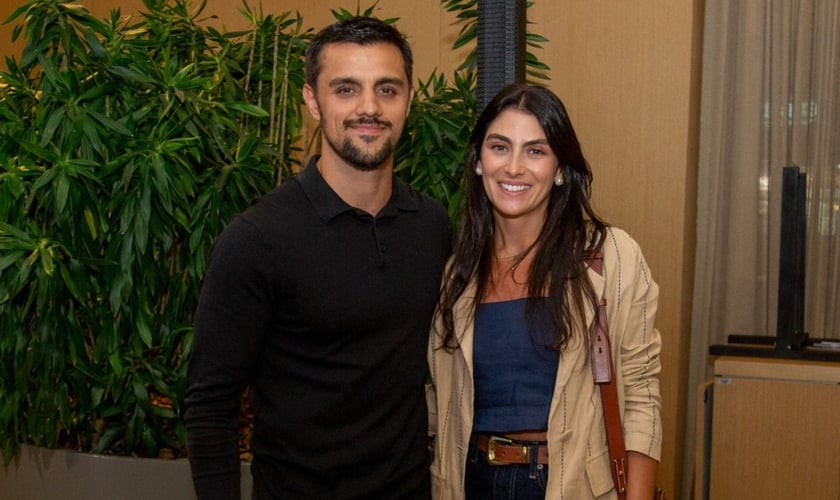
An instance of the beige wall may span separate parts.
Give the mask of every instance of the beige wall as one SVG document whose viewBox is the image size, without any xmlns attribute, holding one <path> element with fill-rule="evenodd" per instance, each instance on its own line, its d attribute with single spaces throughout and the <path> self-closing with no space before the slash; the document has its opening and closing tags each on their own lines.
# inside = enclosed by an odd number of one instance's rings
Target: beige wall
<svg viewBox="0 0 840 500">
<path fill-rule="evenodd" d="M 19 42 L 13 43 L 11 41 L 12 31 L 13 25 L 5 24 L 4 23 L 21 2 L 9 0 L 0 0 L 0 70 L 6 70 L 7 66 L 5 62 L 6 57 L 15 54 L 19 53 L 21 46 Z"/>
<path fill-rule="evenodd" d="M 567 106 L 595 175 L 593 190 L 596 208 L 607 220 L 630 231 L 642 245 L 661 292 L 658 325 L 664 336 L 662 387 L 665 435 L 660 481 L 675 499 L 679 497 L 680 483 L 685 415 L 691 295 L 694 251 L 695 195 L 702 16 L 702 0 L 639 0 L 620 2 L 605 0 L 536 0 L 529 14 L 533 31 L 550 39 L 539 57 L 551 66 L 551 85 Z M 437 0 L 380 0 L 379 17 L 400 17 L 398 26 L 409 35 L 415 50 L 417 77 L 427 77 L 436 66 L 449 71 L 463 59 L 463 53 L 450 50 L 459 28 L 451 26 L 455 17 L 442 10 Z M 263 9 L 275 13 L 298 9 L 307 27 L 320 28 L 332 20 L 330 9 L 356 10 L 357 0 L 317 2 L 310 0 L 262 1 Z M 229 30 L 243 27 L 239 1 L 208 0 L 205 14 L 216 15 Z M 112 5 L 120 5 L 124 13 L 143 5 L 140 0 L 81 0 L 102 17 Z M 0 26 L 0 55 L 7 55 L 10 26 Z M 0 0 L 0 18 L 5 19 L 18 2 Z"/>
</svg>

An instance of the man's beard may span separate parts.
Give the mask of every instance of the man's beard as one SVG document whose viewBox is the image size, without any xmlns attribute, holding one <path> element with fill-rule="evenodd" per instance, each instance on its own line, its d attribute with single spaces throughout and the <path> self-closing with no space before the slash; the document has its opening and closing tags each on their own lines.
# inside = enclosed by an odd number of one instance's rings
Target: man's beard
<svg viewBox="0 0 840 500">
<path fill-rule="evenodd" d="M 394 146 L 387 136 L 385 143 L 378 150 L 367 152 L 353 144 L 351 139 L 348 135 L 342 142 L 341 147 L 337 147 L 337 145 L 332 143 L 330 145 L 343 160 L 358 169 L 367 171 L 376 169 L 388 160 L 394 152 Z M 392 128 L 391 123 L 374 119 L 363 119 L 365 118 L 354 121 L 347 120 L 344 124 L 346 130 L 351 130 L 353 125 L 360 122 L 369 123 L 374 123 L 385 126 L 390 130 Z M 367 143 L 375 141 L 375 137 L 368 140 L 368 138 L 362 135 L 362 140 Z"/>
<path fill-rule="evenodd" d="M 380 149 L 370 152 L 365 152 L 353 144 L 350 138 L 345 138 L 340 149 L 337 150 L 339 156 L 359 170 L 374 170 L 388 160 L 394 149 L 390 141 L 386 141 Z"/>
</svg>

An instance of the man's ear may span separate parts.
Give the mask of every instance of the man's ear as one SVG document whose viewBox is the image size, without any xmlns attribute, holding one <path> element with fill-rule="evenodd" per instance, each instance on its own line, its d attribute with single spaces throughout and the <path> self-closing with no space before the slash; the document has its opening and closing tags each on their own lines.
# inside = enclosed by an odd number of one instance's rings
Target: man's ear
<svg viewBox="0 0 840 500">
<path fill-rule="evenodd" d="M 414 88 L 412 87 L 409 92 L 409 100 L 406 114 L 406 118 L 407 118 L 411 111 L 411 106 L 415 92 Z"/>
<path fill-rule="evenodd" d="M 320 110 L 315 96 L 315 92 L 309 84 L 304 84 L 303 89 L 302 95 L 306 106 L 311 116 L 316 120 L 320 121 Z"/>
</svg>

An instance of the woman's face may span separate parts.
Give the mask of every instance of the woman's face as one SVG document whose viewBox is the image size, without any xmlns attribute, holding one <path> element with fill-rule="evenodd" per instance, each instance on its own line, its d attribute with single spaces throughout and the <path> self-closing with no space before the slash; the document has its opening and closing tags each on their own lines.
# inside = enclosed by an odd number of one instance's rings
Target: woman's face
<svg viewBox="0 0 840 500">
<path fill-rule="evenodd" d="M 515 108 L 509 108 L 500 113 L 488 128 L 481 147 L 479 165 L 482 170 L 482 180 L 485 191 L 493 206 L 495 218 L 510 219 L 532 218 L 541 224 L 544 220 L 550 193 L 556 179 L 561 176 L 557 157 L 549 146 L 545 133 L 534 116 Z"/>
</svg>

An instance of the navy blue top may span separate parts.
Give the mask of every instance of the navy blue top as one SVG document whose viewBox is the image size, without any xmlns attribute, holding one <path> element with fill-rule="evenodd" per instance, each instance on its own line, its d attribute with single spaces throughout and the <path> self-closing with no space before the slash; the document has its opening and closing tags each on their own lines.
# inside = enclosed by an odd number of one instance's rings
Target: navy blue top
<svg viewBox="0 0 840 500">
<path fill-rule="evenodd" d="M 547 428 L 549 411 L 559 362 L 559 352 L 550 348 L 553 336 L 548 326 L 550 322 L 544 317 L 529 324 L 526 318 L 527 298 L 479 304 L 476 314 L 474 332 L 474 383 L 475 387 L 473 432 L 506 432 L 543 429 Z"/>
</svg>

